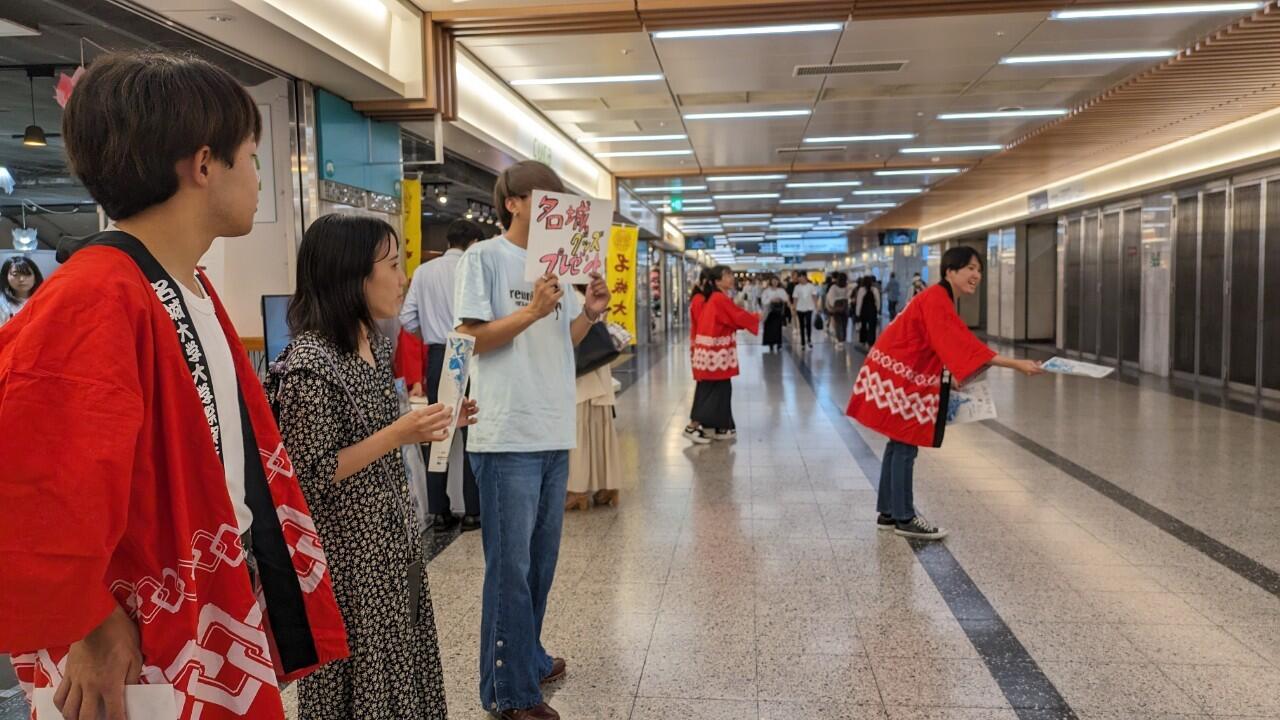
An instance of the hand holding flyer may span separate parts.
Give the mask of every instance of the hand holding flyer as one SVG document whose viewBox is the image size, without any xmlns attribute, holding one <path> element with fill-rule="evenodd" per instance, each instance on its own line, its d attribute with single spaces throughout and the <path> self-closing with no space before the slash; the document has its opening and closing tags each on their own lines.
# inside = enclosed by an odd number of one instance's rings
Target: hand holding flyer
<svg viewBox="0 0 1280 720">
<path fill-rule="evenodd" d="M 587 284 L 593 274 L 603 274 L 603 255 L 611 229 L 613 203 L 599 199 L 542 191 L 533 191 L 531 199 L 532 216 L 529 233 L 525 279 L 531 283 L 549 274 L 573 284 Z"/>
<path fill-rule="evenodd" d="M 1114 372 L 1114 368 L 1058 357 L 1054 357 L 1042 364 L 1042 369 L 1048 372 L 1083 376 L 1097 379 L 1106 377 Z"/>
<path fill-rule="evenodd" d="M 446 338 L 444 363 L 438 388 L 437 398 L 439 402 L 453 408 L 453 417 L 459 417 L 465 398 L 475 344 L 475 338 L 461 333 L 450 333 Z M 448 436 L 442 441 L 433 443 L 431 447 L 428 472 L 442 472 L 447 470 L 450 452 L 457 427 L 450 427 Z"/>
</svg>

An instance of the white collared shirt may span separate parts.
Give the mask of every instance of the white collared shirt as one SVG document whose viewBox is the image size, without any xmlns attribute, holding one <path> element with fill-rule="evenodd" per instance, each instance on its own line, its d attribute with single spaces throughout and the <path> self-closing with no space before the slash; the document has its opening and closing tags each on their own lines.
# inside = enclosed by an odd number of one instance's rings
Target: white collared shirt
<svg viewBox="0 0 1280 720">
<path fill-rule="evenodd" d="M 463 255 L 463 250 L 451 248 L 442 256 L 426 263 L 415 270 L 400 316 L 401 325 L 410 332 L 419 335 L 427 345 L 443 345 L 449 333 L 455 329 L 453 308 L 455 285 L 458 264 Z"/>
</svg>

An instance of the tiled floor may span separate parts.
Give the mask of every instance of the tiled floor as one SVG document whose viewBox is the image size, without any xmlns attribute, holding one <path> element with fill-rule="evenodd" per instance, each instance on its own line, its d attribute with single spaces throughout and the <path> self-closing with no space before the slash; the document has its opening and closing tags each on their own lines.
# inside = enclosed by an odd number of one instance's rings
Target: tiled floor
<svg viewBox="0 0 1280 720">
<path fill-rule="evenodd" d="M 917 466 L 917 501 L 924 514 L 953 531 L 943 547 L 915 547 L 874 527 L 874 474 L 883 440 L 841 417 L 860 355 L 821 344 L 813 352 L 770 355 L 754 344 L 742 347 L 743 375 L 734 383 L 738 441 L 694 448 L 680 437 L 693 391 L 685 350 L 677 347 L 655 359 L 619 399 L 619 423 L 627 479 L 619 508 L 569 514 L 545 632 L 546 646 L 569 660 L 569 675 L 548 697 L 565 719 L 733 719 L 1016 720 L 1143 720 L 1221 717 L 1280 718 L 1280 600 L 1263 578 L 1252 581 L 1079 480 L 1085 470 L 1273 571 L 1280 568 L 1280 424 L 1130 384 L 1056 377 L 1025 379 L 997 369 L 991 375 L 1004 429 L 981 425 L 951 427 L 943 450 L 922 450 Z M 429 566 L 452 719 L 484 718 L 476 698 L 482 554 L 479 533 L 469 533 L 450 544 Z"/>
</svg>

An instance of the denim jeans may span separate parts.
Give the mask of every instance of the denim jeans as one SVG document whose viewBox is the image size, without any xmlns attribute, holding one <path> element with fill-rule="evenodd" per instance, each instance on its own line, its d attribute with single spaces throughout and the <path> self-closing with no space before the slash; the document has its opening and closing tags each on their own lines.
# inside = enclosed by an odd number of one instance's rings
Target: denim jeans
<svg viewBox="0 0 1280 720">
<path fill-rule="evenodd" d="M 877 503 L 878 513 L 889 515 L 897 522 L 906 522 L 915 517 L 913 501 L 913 482 L 914 462 L 918 453 L 916 446 L 890 440 L 884 452 L 880 480 Z"/>
<path fill-rule="evenodd" d="M 568 475 L 568 451 L 511 453 L 472 453 L 471 458 L 479 487 L 483 545 L 485 557 L 480 648 L 480 699 L 485 710 L 495 711 L 533 707 L 542 702 L 541 679 L 552 671 L 552 659 L 541 644 L 542 626 L 559 553 Z"/>
</svg>

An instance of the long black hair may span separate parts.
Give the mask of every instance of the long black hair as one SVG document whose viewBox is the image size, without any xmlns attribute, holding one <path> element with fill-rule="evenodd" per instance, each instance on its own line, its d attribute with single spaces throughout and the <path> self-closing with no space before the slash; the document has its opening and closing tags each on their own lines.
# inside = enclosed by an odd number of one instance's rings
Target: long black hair
<svg viewBox="0 0 1280 720">
<path fill-rule="evenodd" d="M 372 274 L 375 263 L 386 256 L 390 243 L 390 252 L 398 252 L 399 242 L 396 232 L 388 223 L 374 217 L 331 214 L 318 218 L 307 230 L 298 252 L 297 288 L 288 308 L 288 322 L 294 338 L 305 332 L 315 333 L 331 341 L 344 352 L 353 353 L 357 351 L 362 328 L 369 333 L 376 329 L 364 290 L 365 280 Z"/>
<path fill-rule="evenodd" d="M 728 273 L 732 273 L 732 269 L 728 266 L 722 265 L 718 265 L 711 268 L 708 272 L 708 279 L 704 286 L 704 297 L 709 299 L 712 294 L 718 291 L 717 283 Z"/>
<path fill-rule="evenodd" d="M 0 267 L 0 282 L 3 286 L 3 293 L 10 302 L 16 303 L 25 301 L 17 296 L 7 279 L 11 270 L 23 275 L 33 275 L 35 280 L 32 289 L 28 295 L 29 299 L 44 281 L 43 274 L 35 263 L 25 256 L 15 255 L 5 260 Z"/>
<path fill-rule="evenodd" d="M 705 300 L 709 295 L 708 287 L 712 284 L 711 277 L 711 269 L 704 266 L 700 271 L 698 279 L 692 290 L 690 298 L 702 294 Z"/>
</svg>

